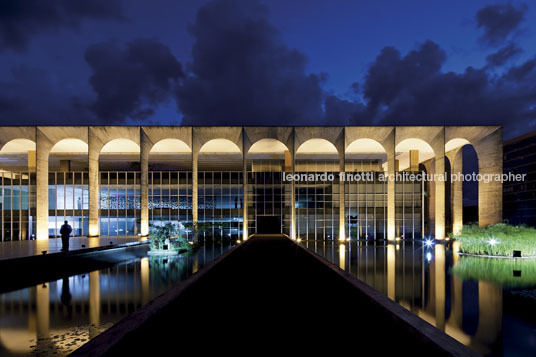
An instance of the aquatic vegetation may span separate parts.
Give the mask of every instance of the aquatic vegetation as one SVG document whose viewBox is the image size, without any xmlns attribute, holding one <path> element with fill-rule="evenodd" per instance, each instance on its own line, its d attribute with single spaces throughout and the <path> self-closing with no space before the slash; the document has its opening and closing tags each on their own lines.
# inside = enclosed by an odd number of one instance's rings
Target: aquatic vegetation
<svg viewBox="0 0 536 357">
<path fill-rule="evenodd" d="M 497 224 L 483 227 L 476 225 L 468 225 L 464 226 L 461 235 L 452 237 L 460 242 L 460 252 L 469 254 L 495 256 L 514 257 L 514 251 L 520 251 L 521 257 L 536 257 L 536 229 L 524 225 L 516 226 L 505 224 Z"/>
<path fill-rule="evenodd" d="M 465 280 L 480 280 L 490 282 L 508 288 L 514 288 L 531 287 L 536 286 L 536 259 L 499 259 L 478 257 L 462 256 L 457 263 L 452 269 L 453 273 Z"/>
<path fill-rule="evenodd" d="M 171 223 L 168 223 L 164 225 L 152 225 L 150 228 L 150 232 L 149 237 L 150 241 L 151 251 L 166 251 L 175 252 L 181 250 L 187 250 L 191 249 L 191 245 L 184 236 L 184 226 Z"/>
</svg>

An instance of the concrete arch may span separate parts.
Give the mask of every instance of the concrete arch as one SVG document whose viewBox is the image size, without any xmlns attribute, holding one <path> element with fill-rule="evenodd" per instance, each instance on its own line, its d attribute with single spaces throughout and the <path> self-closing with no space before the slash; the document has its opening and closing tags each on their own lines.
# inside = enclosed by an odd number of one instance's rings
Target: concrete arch
<svg viewBox="0 0 536 357">
<path fill-rule="evenodd" d="M 451 160 L 451 164 L 454 168 L 456 172 L 463 172 L 462 146 L 471 145 L 475 151 L 478 163 L 478 174 L 487 175 L 499 175 L 503 173 L 502 130 L 500 127 L 483 127 L 469 126 L 467 127 L 446 127 L 446 139 L 448 140 L 445 146 L 447 153 L 447 157 Z M 480 226 L 500 223 L 502 220 L 502 182 L 493 180 L 488 182 L 482 181 L 478 182 L 478 220 Z M 463 226 L 462 182 L 453 182 L 452 193 L 457 196 L 452 198 L 453 206 L 453 231 L 455 234 L 460 233 Z"/>
<path fill-rule="evenodd" d="M 379 153 L 385 153 L 387 152 L 385 148 L 381 143 L 376 140 L 368 138 L 359 138 L 350 143 L 346 147 L 345 152 L 348 156 L 348 154 L 366 154 L 370 153 L 374 154 Z"/>
<path fill-rule="evenodd" d="M 238 147 L 239 151 L 243 153 L 243 146 L 242 127 L 196 127 L 192 129 L 192 144 L 193 154 L 196 155 L 200 152 L 202 147 L 210 141 L 217 139 L 222 139 L 230 141 Z"/>
<path fill-rule="evenodd" d="M 294 153 L 296 154 L 301 146 L 306 142 L 312 139 L 322 139 L 331 143 L 336 149 L 338 154 L 343 157 L 345 147 L 344 143 L 345 133 L 345 129 L 342 127 L 295 127 L 295 138 Z"/>
<path fill-rule="evenodd" d="M 334 154 L 338 155 L 340 153 L 336 146 L 331 142 L 325 139 L 321 138 L 311 138 L 301 143 L 296 149 L 296 155 L 303 154 Z"/>
<path fill-rule="evenodd" d="M 51 149 L 58 143 L 65 139 L 73 139 L 82 141 L 89 144 L 88 136 L 89 128 L 85 127 L 70 126 L 66 127 L 53 126 L 49 127 L 36 127 L 36 167 L 37 171 L 36 180 L 36 186 L 37 194 L 41 199 L 37 201 L 36 210 L 36 236 L 38 240 L 44 239 L 48 239 L 48 184 L 49 158 Z M 89 152 L 90 154 L 91 147 L 89 147 Z"/>
<path fill-rule="evenodd" d="M 388 157 L 387 152 L 382 144 L 373 139 L 367 138 L 359 138 L 348 144 L 345 150 L 345 169 L 350 172 L 357 171 L 386 171 L 387 167 L 387 159 Z"/>
<path fill-rule="evenodd" d="M 87 142 L 80 139 L 74 138 L 66 138 L 60 140 L 53 145 L 50 150 L 50 153 L 59 153 L 76 152 L 74 153 L 88 152 L 89 148 Z"/>
<path fill-rule="evenodd" d="M 18 139 L 13 139 L 3 145 L 0 150 L 0 153 L 6 154 L 13 153 L 26 153 L 32 150 L 36 150 L 36 142 L 33 140 L 21 138 L 16 138 Z"/>
<path fill-rule="evenodd" d="M 95 127 L 89 127 L 88 133 L 89 155 L 89 236 L 99 236 L 99 159 L 101 151 L 105 145 L 115 139 L 126 139 L 131 141 L 140 146 L 140 127 L 112 126 L 99 126 Z"/>
<path fill-rule="evenodd" d="M 151 151 L 152 147 L 159 142 L 163 140 L 170 139 L 176 139 L 181 141 L 192 151 L 192 127 L 176 127 L 158 126 L 153 127 L 142 127 L 140 131 L 140 144 L 142 152 L 147 152 Z"/>
<path fill-rule="evenodd" d="M 276 139 L 269 138 L 265 138 L 257 141 L 249 147 L 249 149 L 246 153 L 246 158 L 251 161 L 252 160 L 284 160 L 287 171 L 291 171 L 291 167 L 290 160 L 291 162 L 290 152 L 289 148 L 285 144 L 280 141 Z"/>
<path fill-rule="evenodd" d="M 228 139 L 222 138 L 215 138 L 205 142 L 199 149 L 198 153 L 232 153 L 234 154 L 242 152 L 241 148 L 237 144 L 232 141 Z"/>
<path fill-rule="evenodd" d="M 262 153 L 283 153 L 290 149 L 284 143 L 279 140 L 272 138 L 264 138 L 258 140 L 251 145 L 249 147 L 247 151 L 247 155 L 251 154 Z"/>
<path fill-rule="evenodd" d="M 101 147 L 100 153 L 140 153 L 140 146 L 135 142 L 129 139 L 119 138 L 110 140 Z"/>
<path fill-rule="evenodd" d="M 407 169 L 410 165 L 410 157 L 409 159 L 410 150 L 417 150 L 418 156 L 418 162 L 425 162 L 431 160 L 435 158 L 435 154 L 434 150 L 429 143 L 421 139 L 417 138 L 408 138 L 401 141 L 396 145 L 395 149 L 395 153 L 396 159 L 399 163 L 399 170 L 403 170 Z"/>
<path fill-rule="evenodd" d="M 282 143 L 287 147 L 289 151 L 293 152 L 294 138 L 294 131 L 292 127 L 244 127 L 244 152 L 248 153 L 252 145 L 263 139 L 273 139 L 278 141 Z"/>
<path fill-rule="evenodd" d="M 395 147 L 407 139 L 418 139 L 428 144 L 432 149 L 435 155 L 440 156 L 444 156 L 445 135 L 445 131 L 443 126 L 415 127 L 401 126 L 403 127 L 396 127 L 395 132 Z"/>
<path fill-rule="evenodd" d="M 395 171 L 395 127 L 391 126 L 380 127 L 366 126 L 362 126 L 358 127 L 345 127 L 345 149 L 355 141 L 359 139 L 371 139 L 376 141 L 382 145 L 386 152 L 387 156 L 387 174 L 394 175 Z M 388 188 L 387 209 L 387 239 L 391 241 L 395 241 L 395 202 L 394 198 L 395 194 L 395 188 L 394 181 L 388 180 L 387 184 Z"/>
<path fill-rule="evenodd" d="M 417 138 L 419 143 L 425 142 L 427 145 L 422 145 L 422 149 L 433 150 L 433 157 L 429 158 L 424 162 L 427 169 L 428 174 L 444 175 L 445 171 L 445 126 L 416 127 L 404 126 L 395 128 L 395 147 L 402 143 L 407 139 L 413 139 L 415 144 Z M 437 179 L 432 184 L 430 181 L 430 190 L 433 192 L 434 202 L 430 202 L 430 226 L 431 230 L 434 234 L 435 239 L 442 240 L 445 238 L 445 181 Z M 423 161 L 419 158 L 419 162 Z"/>
<path fill-rule="evenodd" d="M 36 127 L 0 127 L 0 131 L 2 134 L 0 138 L 0 151 L 4 145 L 13 140 L 18 139 L 26 139 L 31 141 L 36 142 Z"/>
<path fill-rule="evenodd" d="M 191 147 L 183 141 L 179 139 L 171 138 L 164 138 L 153 144 L 150 153 L 191 153 Z"/>
<path fill-rule="evenodd" d="M 49 170 L 70 171 L 74 171 L 87 170 L 89 150 L 87 142 L 77 138 L 64 138 L 55 143 L 51 148 L 49 154 Z"/>
</svg>

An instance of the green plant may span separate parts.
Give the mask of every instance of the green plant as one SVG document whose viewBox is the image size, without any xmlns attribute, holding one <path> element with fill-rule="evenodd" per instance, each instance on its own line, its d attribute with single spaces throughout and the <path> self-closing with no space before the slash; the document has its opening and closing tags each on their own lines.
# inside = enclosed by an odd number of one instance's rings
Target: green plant
<svg viewBox="0 0 536 357">
<path fill-rule="evenodd" d="M 458 262 L 452 269 L 453 273 L 465 280 L 479 280 L 491 282 L 507 288 L 515 288 L 528 287 L 536 285 L 536 259 L 499 259 L 476 257 L 465 256 L 460 258 Z"/>
<path fill-rule="evenodd" d="M 167 223 L 164 225 L 150 225 L 150 232 L 149 236 L 151 248 L 153 250 L 163 250 L 167 244 L 167 249 L 172 250 L 185 249 L 189 249 L 190 245 L 187 240 L 183 235 L 183 231 L 179 226 L 172 223 Z"/>
<path fill-rule="evenodd" d="M 482 255 L 512 257 L 514 250 L 520 250 L 523 257 L 536 257 L 536 229 L 524 225 L 516 226 L 502 223 L 483 227 L 476 225 L 467 225 L 463 227 L 462 234 L 453 237 L 460 242 L 460 251 L 463 253 Z"/>
</svg>

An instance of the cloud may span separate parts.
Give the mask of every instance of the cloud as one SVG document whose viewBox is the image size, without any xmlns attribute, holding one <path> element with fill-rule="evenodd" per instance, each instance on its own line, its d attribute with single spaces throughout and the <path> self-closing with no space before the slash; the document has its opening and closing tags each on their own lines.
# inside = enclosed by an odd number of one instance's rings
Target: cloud
<svg viewBox="0 0 536 357">
<path fill-rule="evenodd" d="M 376 60 L 369 68 L 365 78 L 364 89 L 364 95 L 368 102 L 368 110 L 375 112 L 382 106 L 388 106 L 406 95 L 414 89 L 423 81 L 437 74 L 446 58 L 445 52 L 435 43 L 431 41 L 427 41 L 421 45 L 418 50 L 413 50 L 409 54 L 402 58 L 400 52 L 393 47 L 384 47 L 376 59 Z"/>
<path fill-rule="evenodd" d="M 182 67 L 169 48 L 156 40 L 152 39 L 137 39 L 122 47 L 113 42 L 101 43 L 89 46 L 85 53 L 85 58 L 93 73 L 88 81 L 97 95 L 96 101 L 91 105 L 91 109 L 95 112 L 99 119 L 109 122 L 120 122 L 129 118 L 133 119 L 144 120 L 153 115 L 157 106 L 172 99 L 178 85 L 184 76 Z"/>
<path fill-rule="evenodd" d="M 350 103 L 338 102 L 332 99 L 339 111 L 338 116 L 348 118 L 353 125 L 483 125 L 504 125 L 504 136 L 508 138 L 525 132 L 536 127 L 536 57 L 518 66 L 513 66 L 501 76 L 490 75 L 485 68 L 479 69 L 468 67 L 463 73 L 443 72 L 441 68 L 445 58 L 444 51 L 435 43 L 429 41 L 402 57 L 399 51 L 391 47 L 384 48 L 369 68 L 363 87 L 363 106 L 357 100 L 354 107 Z"/>
<path fill-rule="evenodd" d="M 524 20 L 525 14 L 528 8 L 526 4 L 522 4 L 517 7 L 511 4 L 502 4 L 498 5 L 489 5 L 479 10 L 475 16 L 478 28 L 484 28 L 484 33 L 480 40 L 489 45 L 500 45 L 513 31 L 517 29 L 521 22 Z"/>
<path fill-rule="evenodd" d="M 83 19 L 122 19 L 121 10 L 118 0 L 58 0 L 52 1 L 30 0 L 1 0 L 0 5 L 0 50 L 11 49 L 21 52 L 25 50 L 32 36 L 46 30 L 57 30 L 63 27 L 76 28 Z"/>
<path fill-rule="evenodd" d="M 499 66 L 503 65 L 508 61 L 519 54 L 523 52 L 523 50 L 513 43 L 511 43 L 499 49 L 499 50 L 494 53 L 487 56 L 486 59 L 490 66 Z"/>
<path fill-rule="evenodd" d="M 214 0 L 199 9 L 195 22 L 189 29 L 195 40 L 192 50 L 193 61 L 190 66 L 191 72 L 177 92 L 177 99 L 180 110 L 184 113 L 183 124 L 205 124 L 216 125 L 223 124 L 304 125 L 321 121 L 323 117 L 321 105 L 323 94 L 320 85 L 323 79 L 323 75 L 310 75 L 305 73 L 307 58 L 298 51 L 289 48 L 283 43 L 277 30 L 268 20 L 266 6 L 257 1 L 243 0 Z"/>
</svg>

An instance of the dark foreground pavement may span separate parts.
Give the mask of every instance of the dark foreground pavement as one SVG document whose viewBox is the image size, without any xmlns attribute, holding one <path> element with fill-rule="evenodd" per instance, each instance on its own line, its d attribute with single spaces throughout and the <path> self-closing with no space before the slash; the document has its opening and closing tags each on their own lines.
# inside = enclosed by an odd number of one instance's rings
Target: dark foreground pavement
<svg viewBox="0 0 536 357">
<path fill-rule="evenodd" d="M 309 353 L 332 355 L 346 353 L 365 356 L 381 356 L 389 354 L 400 356 L 439 356 L 454 355 L 463 356 L 476 354 L 447 335 L 412 314 L 380 293 L 369 287 L 286 238 L 279 236 L 256 236 L 212 263 L 188 280 L 167 292 L 77 350 L 74 355 L 176 355 L 217 354 L 222 356 L 243 355 Z"/>
</svg>

